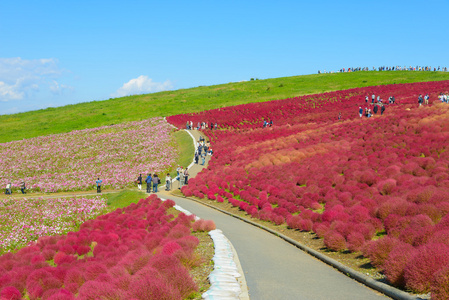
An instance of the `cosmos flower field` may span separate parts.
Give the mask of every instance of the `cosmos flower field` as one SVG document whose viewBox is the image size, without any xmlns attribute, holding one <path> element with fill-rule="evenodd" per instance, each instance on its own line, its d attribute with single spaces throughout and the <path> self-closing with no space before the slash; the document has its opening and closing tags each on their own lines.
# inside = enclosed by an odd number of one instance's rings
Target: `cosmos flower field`
<svg viewBox="0 0 449 300">
<path fill-rule="evenodd" d="M 449 90 L 449 81 L 388 85 L 319 94 L 269 102 L 248 104 L 191 114 L 177 115 L 166 119 L 181 129 L 187 121 L 217 123 L 219 130 L 204 130 L 211 142 L 214 154 L 207 168 L 194 178 L 182 190 L 185 195 L 221 202 L 226 201 L 255 218 L 279 224 L 286 224 L 293 230 L 310 231 L 322 238 L 327 248 L 334 251 L 359 251 L 384 273 L 391 284 L 419 293 L 432 292 L 433 299 L 449 299 L 449 105 L 438 101 L 438 94 Z M 386 108 L 383 116 L 379 112 L 369 118 L 359 116 L 359 107 L 373 109 L 371 98 L 372 93 L 382 98 Z M 430 105 L 418 107 L 418 94 L 430 94 Z M 274 126 L 263 128 L 263 120 L 273 120 Z M 388 104 L 387 98 L 395 95 L 396 104 Z M 369 96 L 370 103 L 365 103 L 365 96 Z"/>
<path fill-rule="evenodd" d="M 12 251 L 23 247 L 43 236 L 58 235 L 66 234 L 67 232 L 77 230 L 81 224 L 90 219 L 94 219 L 99 215 L 106 212 L 106 200 L 98 196 L 93 198 L 86 198 L 82 197 L 68 198 L 29 199 L 25 198 L 13 199 L 0 199 L 0 253 Z"/>
<path fill-rule="evenodd" d="M 164 172 L 174 165 L 178 152 L 177 148 L 170 134 L 174 129 L 161 118 L 152 118 L 147 120 L 75 131 L 67 133 L 39 137 L 0 144 L 0 185 L 3 189 L 8 182 L 12 182 L 13 192 L 20 192 L 20 183 L 24 180 L 27 186 L 28 191 L 53 192 L 94 189 L 95 181 L 99 176 L 103 181 L 103 188 L 118 189 L 131 186 L 140 173 Z"/>
</svg>

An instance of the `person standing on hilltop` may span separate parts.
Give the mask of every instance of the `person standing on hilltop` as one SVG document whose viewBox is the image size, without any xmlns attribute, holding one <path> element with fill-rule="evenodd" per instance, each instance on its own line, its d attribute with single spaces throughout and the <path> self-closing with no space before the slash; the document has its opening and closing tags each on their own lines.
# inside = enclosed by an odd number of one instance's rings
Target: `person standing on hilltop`
<svg viewBox="0 0 449 300">
<path fill-rule="evenodd" d="M 372 97 L 372 104 L 374 104 L 375 99 L 375 95 L 373 92 Z"/>
</svg>

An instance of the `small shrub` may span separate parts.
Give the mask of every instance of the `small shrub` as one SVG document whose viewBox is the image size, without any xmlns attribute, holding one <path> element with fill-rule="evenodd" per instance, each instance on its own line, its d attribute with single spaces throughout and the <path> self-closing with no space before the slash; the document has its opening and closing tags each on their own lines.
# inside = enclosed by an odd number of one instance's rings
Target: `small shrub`
<svg viewBox="0 0 449 300">
<path fill-rule="evenodd" d="M 449 263 L 449 246 L 444 244 L 429 243 L 417 249 L 416 253 L 408 262 L 404 269 L 404 276 L 407 287 L 416 292 L 422 293 L 426 293 L 430 291 L 430 287 L 433 275 Z"/>
<path fill-rule="evenodd" d="M 431 291 L 431 298 L 434 300 L 445 300 L 449 299 L 449 266 L 445 266 L 433 276 L 433 278 L 430 289 Z"/>
<path fill-rule="evenodd" d="M 349 234 L 347 238 L 347 246 L 349 250 L 354 252 L 359 251 L 363 248 L 362 247 L 365 243 L 365 239 L 363 235 L 359 232 L 353 232 Z"/>
<path fill-rule="evenodd" d="M 383 195 L 391 195 L 395 189 L 397 184 L 396 180 L 392 179 L 388 179 L 386 180 L 380 181 L 377 185 L 379 192 Z"/>
<path fill-rule="evenodd" d="M 102 299 L 123 299 L 127 298 L 122 290 L 118 289 L 113 285 L 109 283 L 105 282 L 92 281 L 88 281 L 79 289 L 79 293 L 78 297 L 81 299 L 91 300 Z"/>
<path fill-rule="evenodd" d="M 324 243 L 328 249 L 335 251 L 341 251 L 346 249 L 347 247 L 345 238 L 340 234 L 336 232 L 332 231 L 333 232 L 328 232 L 324 238 Z"/>
<path fill-rule="evenodd" d="M 375 266 L 382 266 L 388 257 L 390 253 L 400 242 L 398 239 L 387 236 L 382 238 L 375 241 L 370 241 L 363 249 L 364 256 L 368 257 Z"/>
<path fill-rule="evenodd" d="M 216 229 L 216 226 L 213 220 L 206 220 L 200 219 L 196 221 L 195 222 L 192 226 L 192 230 L 195 231 L 210 231 Z"/>
<path fill-rule="evenodd" d="M 22 299 L 22 295 L 18 289 L 14 287 L 8 286 L 7 286 L 3 288 L 0 293 L 0 297 L 1 299 L 16 300 Z"/>
<path fill-rule="evenodd" d="M 406 265 L 416 252 L 415 248 L 409 244 L 404 243 L 400 243 L 391 251 L 384 263 L 383 269 L 388 280 L 395 286 L 403 288 L 405 286 L 404 269 Z"/>
</svg>

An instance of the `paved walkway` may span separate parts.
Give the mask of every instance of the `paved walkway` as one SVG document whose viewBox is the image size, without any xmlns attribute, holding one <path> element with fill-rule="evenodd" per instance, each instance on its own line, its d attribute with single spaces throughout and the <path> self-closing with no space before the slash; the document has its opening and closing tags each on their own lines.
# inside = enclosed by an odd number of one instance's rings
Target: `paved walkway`
<svg viewBox="0 0 449 300">
<path fill-rule="evenodd" d="M 314 299 L 344 300 L 353 299 L 387 299 L 389 298 L 370 289 L 302 251 L 281 239 L 267 232 L 242 221 L 191 200 L 173 196 L 168 193 L 160 192 L 159 197 L 171 199 L 184 208 L 204 219 L 212 219 L 232 243 L 236 250 L 242 266 L 248 287 L 250 298 L 255 300 L 274 299 L 293 299 L 298 300 L 305 299 L 309 300 Z M 202 166 L 194 165 L 190 170 L 191 178 L 201 171 Z M 197 141 L 199 138 L 199 131 L 190 131 Z M 173 185 L 177 189 L 177 182 Z"/>
</svg>

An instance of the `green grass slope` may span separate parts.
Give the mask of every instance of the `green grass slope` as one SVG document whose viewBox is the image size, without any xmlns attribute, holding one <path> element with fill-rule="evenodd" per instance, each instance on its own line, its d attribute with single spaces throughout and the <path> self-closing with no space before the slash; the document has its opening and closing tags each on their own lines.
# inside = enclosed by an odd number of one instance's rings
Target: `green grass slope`
<svg viewBox="0 0 449 300">
<path fill-rule="evenodd" d="M 145 119 L 158 116 L 166 116 L 183 113 L 196 112 L 210 109 L 253 102 L 260 102 L 281 99 L 303 95 L 367 86 L 383 85 L 387 84 L 449 80 L 449 73 L 439 72 L 383 71 L 383 72 L 372 71 L 366 72 L 319 74 L 250 81 L 195 88 L 118 98 L 108 100 L 88 102 L 60 107 L 9 115 L 0 115 L 0 142 L 5 142 L 49 134 L 67 132 L 79 129 L 92 128 L 101 126 Z"/>
</svg>

